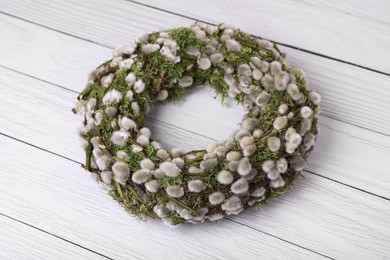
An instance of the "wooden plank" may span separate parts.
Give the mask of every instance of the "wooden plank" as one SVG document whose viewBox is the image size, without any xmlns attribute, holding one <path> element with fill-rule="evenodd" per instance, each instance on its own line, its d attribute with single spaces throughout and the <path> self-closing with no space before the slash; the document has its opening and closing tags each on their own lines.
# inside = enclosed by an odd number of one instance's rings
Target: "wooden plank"
<svg viewBox="0 0 390 260">
<path fill-rule="evenodd" d="M 1 42 L 4 47 L 0 51 L 0 65 L 6 66 L 77 91 L 81 90 L 89 70 L 111 56 L 111 50 L 100 46 L 51 31 L 4 15 L 0 15 L 1 22 L 0 27 L 8 36 Z M 323 115 L 382 133 L 390 135 L 390 121 L 386 119 L 390 110 L 390 103 L 385 100 L 390 94 L 389 77 L 309 54 L 288 48 L 283 48 L 288 54 L 288 60 L 296 67 L 304 69 L 307 73 L 311 88 L 318 91 L 323 96 Z M 110 20 L 106 26 L 111 26 L 111 37 L 107 36 L 110 32 L 105 32 L 106 37 L 97 36 L 101 42 L 108 38 L 115 41 L 115 45 L 123 44 L 135 38 L 140 31 L 135 18 L 133 20 L 115 19 Z M 145 22 L 142 28 L 146 31 L 153 31 L 159 24 L 168 27 L 179 25 L 164 17 L 157 16 L 154 25 Z M 132 16 L 144 19 L 141 7 L 135 5 L 134 8 L 139 11 Z M 80 18 L 89 13 L 80 7 L 74 9 L 74 13 L 84 11 Z M 87 16 L 91 21 L 104 14 Z M 52 17 L 50 24 L 55 24 L 57 17 Z M 132 26 L 123 27 L 122 23 L 132 23 Z M 181 21 L 181 25 L 189 24 L 189 20 Z M 82 24 L 75 24 L 75 28 L 80 28 Z M 18 55 L 25 51 L 28 55 Z M 64 5 L 70 4 L 67 2 L 60 2 Z M 52 16 L 45 16 L 47 20 Z M 85 21 L 88 26 L 93 26 Z M 157 19 L 166 19 L 161 21 Z M 68 22 L 72 24 L 76 22 Z"/>
<path fill-rule="evenodd" d="M 3 198 L 0 202 L 0 211 L 38 227 L 114 258 L 154 258 L 158 256 L 189 258 L 199 257 L 216 258 L 251 258 L 261 255 L 265 258 L 284 256 L 292 249 L 290 245 L 283 244 L 262 234 L 227 221 L 221 221 L 217 224 L 206 223 L 198 226 L 184 225 L 174 230 L 156 221 L 141 223 L 132 218 L 91 181 L 78 164 L 74 163 L 14 141 L 8 138 L 0 137 L 1 144 L 7 148 L 0 151 L 0 162 L 3 166 L 2 177 L 2 194 Z M 279 199 L 272 202 L 260 212 L 245 213 L 234 220 L 256 229 L 292 242 L 333 258 L 342 259 L 369 258 L 379 259 L 389 255 L 390 227 L 388 220 L 390 216 L 390 202 L 386 201 L 316 176 L 309 176 L 304 185 L 298 183 L 295 189 Z M 29 186 L 29 193 L 24 189 Z M 299 249 L 297 255 L 302 253 Z"/>
<path fill-rule="evenodd" d="M 228 1 L 201 1 L 195 0 L 182 2 L 149 0 L 145 1 L 97 1 L 62 1 L 44 0 L 34 1 L 19 0 L 5 2 L 0 6 L 2 11 L 42 24 L 71 33 L 84 38 L 96 40 L 101 37 L 105 45 L 115 44 L 120 34 L 113 34 L 111 30 L 136 30 L 142 33 L 150 25 L 157 27 L 172 23 L 176 25 L 189 23 L 184 18 L 144 7 L 135 2 L 154 6 L 186 16 L 214 23 L 227 22 L 256 35 L 339 59 L 384 72 L 390 74 L 390 68 L 386 60 L 379 57 L 390 56 L 390 36 L 388 32 L 390 28 L 389 17 L 385 11 L 388 4 L 380 0 L 376 0 L 368 2 L 360 1 L 326 2 L 322 3 L 316 2 L 287 0 L 270 2 L 266 1 L 251 0 L 244 3 L 232 0 Z M 128 39 L 132 33 L 121 34 Z M 363 13 L 359 10 L 372 10 Z M 361 46 L 367 47 L 365 51 Z"/>
<path fill-rule="evenodd" d="M 390 37 L 387 33 L 390 29 L 390 18 L 380 9 L 390 6 L 382 0 L 377 0 L 368 2 L 362 1 L 328 1 L 322 2 L 286 0 L 282 1 L 250 0 L 243 3 L 232 0 L 227 1 L 219 0 L 210 2 L 205 0 L 192 0 L 184 2 L 163 1 L 153 0 L 139 1 L 130 1 L 152 6 L 204 21 L 216 24 L 224 22 L 234 25 L 255 35 L 260 35 L 265 38 L 321 54 L 353 63 L 390 74 L 390 67 L 386 60 L 377 57 L 390 56 Z M 364 45 L 370 52 L 370 56 L 362 49 Z M 360 10 L 365 10 L 363 14 Z M 371 12 L 366 9 L 370 8 Z"/>
<path fill-rule="evenodd" d="M 0 79 L 3 83 L 1 87 L 3 94 L 0 99 L 4 106 L 0 106 L 0 131 L 22 140 L 80 162 L 85 157 L 79 146 L 76 130 L 81 123 L 81 118 L 72 114 L 70 110 L 75 100 L 77 94 L 5 69 L 0 69 Z M 387 181 L 389 164 L 386 159 L 390 153 L 390 138 L 380 134 L 335 120 L 320 116 L 320 126 L 322 131 L 315 149 L 311 156 L 307 169 L 316 173 L 390 199 L 390 189 Z M 176 146 L 187 150 L 203 148 L 214 140 L 220 140 L 229 137 L 230 133 L 237 129 L 237 125 L 240 121 L 243 111 L 233 105 L 223 107 L 218 100 L 213 100 L 213 92 L 205 88 L 190 94 L 186 97 L 186 101 L 178 105 L 171 103 L 156 106 L 152 111 L 149 117 L 155 120 L 148 122 L 148 126 L 152 128 L 154 138 L 161 141 L 170 148 Z M 17 109 L 11 110 L 15 103 L 19 105 Z M 63 142 L 68 145 L 61 148 Z"/>
<path fill-rule="evenodd" d="M 0 215 L 0 258 L 4 260 L 21 259 L 37 260 L 46 259 L 109 259 L 104 257 L 63 240 L 60 239 L 18 222 L 2 215 Z"/>
<path fill-rule="evenodd" d="M 164 225 L 159 221 L 149 221 L 144 223 L 132 218 L 95 183 L 91 179 L 78 164 L 36 149 L 6 137 L 0 135 L 0 142 L 5 149 L 0 149 L 0 163 L 2 170 L 0 212 L 15 217 L 22 221 L 90 249 L 101 253 L 115 259 L 248 259 L 254 259 L 261 256 L 267 259 L 280 259 L 287 255 L 295 259 L 321 259 L 326 258 L 313 252 L 230 221 L 221 221 L 217 223 L 206 223 L 197 226 L 191 225 L 180 226 L 175 229 Z M 66 139 L 61 146 L 67 146 Z"/>
</svg>

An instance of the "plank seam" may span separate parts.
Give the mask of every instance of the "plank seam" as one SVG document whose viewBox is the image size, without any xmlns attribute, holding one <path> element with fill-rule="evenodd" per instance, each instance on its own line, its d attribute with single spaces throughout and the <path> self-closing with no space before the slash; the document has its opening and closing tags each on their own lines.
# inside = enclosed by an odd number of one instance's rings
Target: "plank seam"
<svg viewBox="0 0 390 260">
<path fill-rule="evenodd" d="M 315 251 L 306 247 L 304 247 L 300 245 L 289 241 L 278 237 L 269 233 L 253 227 L 246 225 L 248 224 L 241 223 L 235 220 L 228 217 L 225 218 L 225 219 L 243 226 L 257 231 L 264 234 L 285 242 L 289 243 L 293 245 L 311 252 L 329 259 L 331 259 L 335 260 L 336 259 L 331 257 Z"/>
<path fill-rule="evenodd" d="M 385 200 L 390 200 L 389 198 L 370 192 L 336 180 L 311 171 L 303 170 L 306 172 L 317 176 L 340 184 L 357 190 Z M 0 135 L 2 135 L 23 143 L 52 154 L 63 158 L 82 165 L 82 163 L 62 155 L 43 148 L 37 146 L 11 136 L 4 133 L 0 132 Z M 61 87 L 62 89 L 70 91 L 78 94 L 78 92 L 52 83 L 32 76 L 7 67 L 2 65 L 0 65 L 3 69 L 8 69 L 14 72 L 19 73 L 24 75 L 57 87 Z M 192 131 L 160 121 L 160 120 L 152 118 L 148 119 L 149 120 L 157 122 L 173 127 L 186 131 L 205 138 L 215 141 L 217 140 Z M 368 129 L 355 125 L 353 126 L 359 127 L 366 130 L 375 132 L 382 135 L 389 136 L 383 133 L 374 131 L 375 130 Z M 350 123 L 324 115 L 323 116 L 342 122 L 350 124 Z"/>
<path fill-rule="evenodd" d="M 89 42 L 100 46 L 112 49 L 114 48 L 111 46 L 110 46 L 96 42 L 92 40 L 74 35 L 57 29 L 29 20 L 15 15 L 4 12 L 0 10 L 0 14 L 1 14 L 17 19 L 45 28 L 62 34 L 75 38 Z"/>
<path fill-rule="evenodd" d="M 0 14 L 6 15 L 16 19 L 42 27 L 46 29 L 52 30 L 59 33 L 72 37 L 92 43 L 112 50 L 114 49 L 114 47 L 102 44 L 91 40 L 73 35 L 53 28 L 37 23 L 31 21 L 17 16 L 0 11 Z M 324 116 L 340 122 L 346 123 L 357 127 L 362 129 L 371 131 L 385 136 L 390 137 L 390 134 L 376 130 L 372 129 L 366 127 L 351 123 L 341 119 L 335 118 L 331 116 L 326 114 L 321 114 Z M 63 89 L 65 89 L 75 93 L 79 93 L 78 92 L 60 85 L 41 79 L 13 69 L 2 65 L 0 65 L 0 67 L 28 76 L 32 78 L 40 80 L 49 84 L 51 84 Z M 258 38 L 259 37 L 251 35 L 254 37 Z M 126 1 L 130 1 L 131 3 L 131 0 L 124 0 Z M 208 23 L 212 25 L 214 24 L 210 23 Z M 183 16 L 186 18 L 188 17 Z M 390 76 L 390 74 L 387 75 Z M 193 18 L 188 18 L 191 19 Z M 200 21 L 203 22 L 205 21 Z"/>
<path fill-rule="evenodd" d="M 249 226 L 243 223 L 233 220 L 229 218 L 225 218 L 228 220 L 236 223 L 258 232 L 260 232 L 264 234 L 285 242 L 303 249 L 331 259 L 334 259 L 327 256 L 317 252 L 313 250 L 299 245 L 295 243 L 290 241 L 260 230 Z M 71 241 L 49 232 L 39 228 L 32 225 L 16 219 L 5 214 L 0 212 L 0 215 L 2 215 L 10 219 L 14 220 L 23 224 L 31 227 L 65 241 L 75 245 L 92 252 L 107 258 L 108 259 L 113 259 L 109 257 L 87 248 Z M 43 151 L 62 158 L 77 164 L 82 165 L 82 163 L 66 157 L 57 153 L 51 151 L 37 146 L 4 133 L 0 132 L 0 135 L 11 139 L 18 142 L 28 145 L 32 147 Z"/>
<path fill-rule="evenodd" d="M 303 172 L 307 173 L 329 180 L 329 181 L 337 183 L 337 184 L 345 186 L 370 195 L 385 200 L 390 201 L 390 198 L 385 197 L 381 195 L 367 191 L 363 189 L 338 181 L 320 174 L 307 170 L 303 170 Z M 35 148 L 54 155 L 78 164 L 82 167 L 83 163 L 72 159 L 62 155 L 46 149 L 27 142 L 7 134 L 0 131 L 0 135 L 4 136 L 13 140 L 17 141 Z M 168 124 L 164 122 L 164 124 L 171 126 L 171 125 Z M 216 139 L 213 139 L 209 138 L 209 139 L 214 140 Z M 154 120 L 156 119 L 151 119 Z"/>
<path fill-rule="evenodd" d="M 88 251 L 98 255 L 107 259 L 114 260 L 114 259 L 103 254 L 95 251 L 93 250 L 76 243 L 67 239 L 57 235 L 49 232 L 40 228 L 34 226 L 30 224 L 0 212 L 0 215 L 24 225 L 39 231 L 69 243 L 73 245 Z"/>
<path fill-rule="evenodd" d="M 279 45 L 290 48 L 313 55 L 328 59 L 359 68 L 369 71 L 387 76 L 390 76 L 390 73 L 388 73 L 367 67 L 362 65 L 332 57 L 324 54 L 319 53 L 298 47 L 265 38 L 262 38 L 263 39 L 269 40 Z M 32 21 L 12 14 L 6 12 L 0 11 L 0 13 L 14 18 L 19 19 L 44 28 L 52 30 L 56 32 L 82 40 L 101 46 L 106 47 L 112 49 L 115 47 L 107 45 L 85 38 L 68 33 L 45 25 L 38 23 Z M 123 0 L 132 3 L 142 6 L 164 12 L 181 17 L 194 21 L 198 21 L 206 24 L 213 25 L 217 25 L 217 24 L 194 18 L 167 10 L 149 5 L 141 3 L 131 0 Z M 251 34 L 252 37 L 259 38 L 261 37 Z"/>
<path fill-rule="evenodd" d="M 358 64 L 344 60 L 333 57 L 305 49 L 291 45 L 275 41 L 265 38 L 250 34 L 254 37 L 269 40 L 277 44 L 282 46 L 287 47 L 303 52 L 317 56 L 335 61 L 363 69 L 377 73 L 388 76 L 390 76 L 390 73 L 374 69 Z M 207 24 L 215 26 L 217 26 L 217 24 L 216 24 L 195 18 L 185 15 L 181 14 L 161 8 L 154 6 L 142 3 L 132 0 L 123 0 L 125 1 L 133 3 L 142 6 L 157 10 L 163 12 L 164 12 L 181 17 L 195 21 L 198 21 Z"/>
</svg>

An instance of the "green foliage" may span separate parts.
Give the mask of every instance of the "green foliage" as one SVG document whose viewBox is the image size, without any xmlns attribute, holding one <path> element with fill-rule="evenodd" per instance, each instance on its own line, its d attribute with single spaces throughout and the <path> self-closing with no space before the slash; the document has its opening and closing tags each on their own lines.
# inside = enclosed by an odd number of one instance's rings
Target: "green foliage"
<svg viewBox="0 0 390 260">
<path fill-rule="evenodd" d="M 228 98 L 228 92 L 229 88 L 225 81 L 224 80 L 224 73 L 223 69 L 219 68 L 215 68 L 212 73 L 210 77 L 209 76 L 209 81 L 210 85 L 217 93 L 222 95 L 222 104 L 227 96 Z"/>
<path fill-rule="evenodd" d="M 285 102 L 285 93 L 280 91 L 275 91 L 272 95 L 270 100 L 269 101 L 261 111 L 260 117 L 258 122 L 259 126 L 260 124 L 264 130 L 267 130 L 272 127 L 273 122 L 275 118 L 279 115 L 278 111 L 278 107 L 283 103 Z"/>
<path fill-rule="evenodd" d="M 182 48 L 180 49 L 186 51 L 184 50 L 188 47 L 194 47 L 198 48 L 200 52 L 203 52 L 205 48 L 205 43 L 196 37 L 195 33 L 189 28 L 183 27 L 179 27 L 181 28 L 176 28 L 169 31 L 170 33 L 170 38 L 178 43 L 178 45 Z"/>
<path fill-rule="evenodd" d="M 167 176 L 163 178 L 161 182 L 161 186 L 164 188 L 166 188 L 170 186 L 178 185 L 182 185 L 183 183 L 183 177 L 184 176 L 180 175 L 176 177 L 171 177 Z"/>
</svg>

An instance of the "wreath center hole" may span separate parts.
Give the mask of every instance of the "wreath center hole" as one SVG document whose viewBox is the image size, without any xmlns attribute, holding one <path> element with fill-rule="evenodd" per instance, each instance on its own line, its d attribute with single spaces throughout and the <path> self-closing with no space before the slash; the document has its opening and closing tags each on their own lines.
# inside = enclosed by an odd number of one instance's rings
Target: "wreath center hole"
<svg viewBox="0 0 390 260">
<path fill-rule="evenodd" d="M 221 103 L 221 96 L 216 94 L 214 90 L 209 86 L 206 86 L 196 89 L 184 96 L 183 100 L 176 103 L 170 100 L 154 105 L 148 115 L 145 124 L 152 131 L 152 139 L 158 141 L 165 147 L 169 149 L 176 147 L 181 148 L 185 151 L 204 149 L 210 144 L 218 140 L 224 140 L 229 138 L 232 132 L 238 129 L 243 117 L 246 112 L 242 106 L 230 98 L 226 98 L 223 106 Z"/>
</svg>

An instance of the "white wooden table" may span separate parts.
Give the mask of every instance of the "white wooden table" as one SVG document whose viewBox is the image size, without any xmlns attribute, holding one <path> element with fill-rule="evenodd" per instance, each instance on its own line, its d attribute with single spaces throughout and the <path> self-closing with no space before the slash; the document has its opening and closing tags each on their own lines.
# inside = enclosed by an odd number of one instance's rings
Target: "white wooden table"
<svg viewBox="0 0 390 260">
<path fill-rule="evenodd" d="M 0 0 L 0 259 L 328 259 L 390 259 L 390 3 L 384 0 L 272 1 L 200 0 L 196 1 L 54 0 Z M 250 210 L 241 215 L 214 223 L 180 226 L 174 229 L 163 225 L 158 221 L 140 222 L 132 218 L 93 182 L 80 166 L 84 159 L 75 131 L 81 120 L 70 112 L 78 91 L 82 90 L 88 71 L 109 57 L 114 47 L 133 41 L 138 34 L 158 29 L 190 24 L 197 20 L 209 23 L 226 22 L 252 34 L 278 42 L 292 65 L 307 71 L 311 87 L 323 95 L 322 114 L 320 118 L 321 135 L 304 173 L 306 182 L 298 181 L 293 190 L 264 207 L 262 211 Z M 178 106 L 171 104 L 155 109 L 148 120 L 156 139 L 164 138 L 165 145 L 182 147 L 188 150 L 201 148 L 214 140 L 226 138 L 236 127 L 244 111 L 236 106 L 221 107 L 209 90 L 203 89 L 188 96 L 185 103 Z"/>
</svg>

